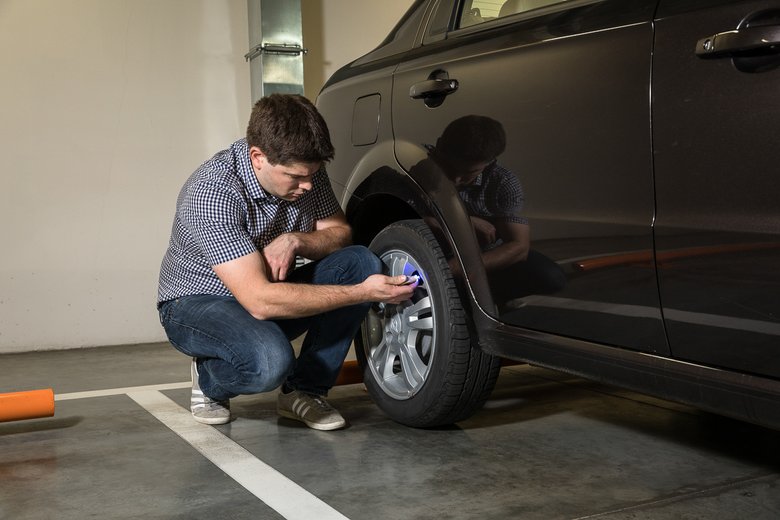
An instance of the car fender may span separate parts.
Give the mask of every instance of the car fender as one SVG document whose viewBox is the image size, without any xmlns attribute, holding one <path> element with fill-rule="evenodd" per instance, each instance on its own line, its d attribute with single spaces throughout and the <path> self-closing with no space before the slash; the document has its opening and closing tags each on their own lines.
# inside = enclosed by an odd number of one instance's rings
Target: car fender
<svg viewBox="0 0 780 520">
<path fill-rule="evenodd" d="M 475 319 L 488 317 L 494 306 L 478 243 L 472 228 L 470 218 L 453 184 L 429 157 L 425 147 L 406 142 L 386 142 L 375 146 L 357 163 L 347 184 L 342 203 L 348 219 L 353 227 L 356 243 L 367 243 L 383 228 L 395 221 L 411 218 L 421 218 L 430 226 L 442 250 L 455 261 L 453 273 L 465 306 L 472 307 L 472 315 Z M 396 158 L 396 152 L 414 160 L 406 164 L 415 164 L 407 171 L 403 169 Z"/>
</svg>

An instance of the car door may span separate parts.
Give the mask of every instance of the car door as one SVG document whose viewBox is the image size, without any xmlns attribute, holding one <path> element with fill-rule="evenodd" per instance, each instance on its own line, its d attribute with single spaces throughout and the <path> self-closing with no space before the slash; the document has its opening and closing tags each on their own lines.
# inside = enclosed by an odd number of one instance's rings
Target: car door
<svg viewBox="0 0 780 520">
<path fill-rule="evenodd" d="M 780 38 L 780 3 L 769 1 L 729 1 L 661 0 L 658 13 L 654 64 L 653 111 L 657 200 L 656 240 L 663 311 L 673 355 L 684 360 L 780 378 L 780 178 L 780 150 L 777 140 L 780 128 L 780 56 L 777 45 Z"/>
<path fill-rule="evenodd" d="M 434 150 L 446 127 L 464 116 L 477 115 L 498 122 L 506 134 L 506 148 L 495 163 L 515 177 L 523 198 L 520 220 L 530 229 L 530 248 L 534 260 L 523 273 L 490 281 L 494 301 L 478 301 L 487 314 L 511 325 L 660 354 L 668 352 L 661 320 L 656 274 L 652 259 L 654 206 L 649 93 L 655 0 L 552 0 L 489 2 L 441 0 L 432 13 L 421 46 L 410 53 L 394 74 L 392 114 L 398 161 L 409 171 L 419 156 L 406 151 L 424 145 Z M 506 199 L 506 190 L 487 196 Z M 518 298 L 497 297 L 510 291 Z"/>
</svg>

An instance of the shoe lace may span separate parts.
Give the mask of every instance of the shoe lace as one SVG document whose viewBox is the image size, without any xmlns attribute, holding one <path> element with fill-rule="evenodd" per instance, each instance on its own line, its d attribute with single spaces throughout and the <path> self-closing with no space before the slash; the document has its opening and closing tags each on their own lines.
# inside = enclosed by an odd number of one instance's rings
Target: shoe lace
<svg viewBox="0 0 780 520">
<path fill-rule="evenodd" d="M 229 401 L 219 401 L 208 397 L 204 395 L 203 398 L 204 398 L 203 405 L 210 409 L 220 407 L 229 409 Z"/>
<path fill-rule="evenodd" d="M 320 396 L 310 395 L 311 401 L 318 406 L 321 410 L 328 411 L 333 410 L 332 406 Z"/>
</svg>

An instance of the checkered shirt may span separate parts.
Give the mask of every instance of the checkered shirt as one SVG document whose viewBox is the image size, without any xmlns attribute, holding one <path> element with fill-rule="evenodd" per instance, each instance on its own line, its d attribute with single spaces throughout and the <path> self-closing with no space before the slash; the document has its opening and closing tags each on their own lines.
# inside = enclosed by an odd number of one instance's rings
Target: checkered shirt
<svg viewBox="0 0 780 520">
<path fill-rule="evenodd" d="M 162 262 L 158 290 L 157 304 L 183 296 L 201 294 L 232 295 L 214 273 L 212 266 L 233 260 L 262 249 L 282 233 L 314 231 L 315 222 L 333 215 L 339 208 L 324 168 L 313 175 L 313 188 L 293 202 L 280 199 L 266 192 L 259 183 L 250 162 L 247 141 L 242 139 L 217 154 L 198 168 L 185 183 L 178 196 L 169 246 Z"/>
<path fill-rule="evenodd" d="M 480 173 L 472 183 L 459 189 L 459 194 L 470 215 L 491 220 L 499 219 L 520 224 L 528 224 L 528 220 L 522 214 L 524 202 L 524 194 L 521 183 L 514 174 L 494 161 L 484 171 Z"/>
</svg>

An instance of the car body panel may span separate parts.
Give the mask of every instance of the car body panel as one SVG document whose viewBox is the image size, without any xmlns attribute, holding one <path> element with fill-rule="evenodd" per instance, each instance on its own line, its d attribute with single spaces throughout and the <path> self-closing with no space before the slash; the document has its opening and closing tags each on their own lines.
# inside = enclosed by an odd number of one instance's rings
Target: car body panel
<svg viewBox="0 0 780 520">
<path fill-rule="evenodd" d="M 649 121 L 649 79 L 651 67 L 653 1 L 608 1 L 491 28 L 489 23 L 478 32 L 472 27 L 409 53 L 395 71 L 392 106 L 394 133 L 397 141 L 432 146 L 450 121 L 474 113 L 500 121 L 507 133 L 507 148 L 497 161 L 518 176 L 525 194 L 525 214 L 531 228 L 532 248 L 559 264 L 567 273 L 567 286 L 551 295 L 531 295 L 518 286 L 517 294 L 526 303 L 521 309 L 493 305 L 495 298 L 479 295 L 479 305 L 500 322 L 655 353 L 668 353 L 661 318 L 656 279 L 651 257 L 643 266 L 615 264 L 605 269 L 579 269 L 577 260 L 652 250 L 653 188 L 650 128 L 635 123 Z M 428 79 L 437 70 L 459 81 L 459 88 L 434 109 L 408 95 L 412 87 Z M 505 278 L 492 279 L 494 292 L 518 281 Z M 397 154 L 402 166 L 409 171 L 416 165 Z M 619 82 L 604 80 L 623 73 L 625 79 Z"/>
<path fill-rule="evenodd" d="M 337 153 L 328 166 L 329 177 L 337 199 L 343 203 L 348 195 L 347 186 L 358 184 L 361 179 L 352 180 L 354 176 L 367 176 L 366 164 L 359 164 L 365 155 L 382 156 L 381 161 L 393 160 L 393 140 L 390 107 L 392 80 L 392 72 L 396 65 L 391 63 L 383 67 L 367 73 L 360 78 L 348 78 L 335 84 L 328 90 L 322 92 L 318 99 L 318 107 L 326 121 L 349 121 L 346 131 L 331 132 L 331 140 Z M 361 101 L 369 96 L 378 101 L 374 104 L 379 111 L 375 114 L 376 121 L 374 142 L 369 145 L 353 145 L 353 138 L 355 134 L 356 110 L 361 108 Z M 383 156 L 383 149 L 390 151 L 389 156 Z M 339 101 L 330 103 L 331 98 Z M 363 118 L 369 117 L 364 114 Z"/>
<path fill-rule="evenodd" d="M 747 25 L 780 25 L 780 3 L 766 1 L 722 2 L 716 6 L 699 2 L 674 2 L 662 0 L 656 28 L 653 105 L 657 206 L 656 239 L 663 310 L 673 355 L 680 359 L 780 378 L 780 206 L 777 199 L 780 192 L 780 147 L 776 146 L 780 122 L 780 59 L 769 60 L 767 69 L 762 69 L 763 57 L 701 58 L 693 53 L 699 39 Z"/>
</svg>

